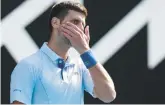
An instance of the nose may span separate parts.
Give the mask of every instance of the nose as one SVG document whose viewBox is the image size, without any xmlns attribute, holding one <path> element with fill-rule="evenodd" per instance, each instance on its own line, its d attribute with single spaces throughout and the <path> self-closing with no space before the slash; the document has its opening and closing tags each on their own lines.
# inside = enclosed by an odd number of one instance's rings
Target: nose
<svg viewBox="0 0 165 105">
<path fill-rule="evenodd" d="M 84 25 L 81 23 L 78 24 L 79 29 L 82 29 L 80 30 L 84 32 Z"/>
</svg>

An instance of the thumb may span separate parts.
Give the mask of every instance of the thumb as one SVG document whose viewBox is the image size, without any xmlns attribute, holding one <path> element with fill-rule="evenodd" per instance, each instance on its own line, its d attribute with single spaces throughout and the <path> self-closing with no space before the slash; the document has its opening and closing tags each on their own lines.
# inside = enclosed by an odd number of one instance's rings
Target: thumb
<svg viewBox="0 0 165 105">
<path fill-rule="evenodd" d="M 89 26 L 86 26 L 85 31 L 85 35 L 88 37 L 86 38 L 90 38 L 89 31 Z"/>
</svg>

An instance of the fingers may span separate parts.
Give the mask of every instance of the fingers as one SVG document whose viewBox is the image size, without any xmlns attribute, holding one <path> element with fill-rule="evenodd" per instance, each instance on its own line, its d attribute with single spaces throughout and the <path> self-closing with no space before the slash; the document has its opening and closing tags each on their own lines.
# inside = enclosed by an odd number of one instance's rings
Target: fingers
<svg viewBox="0 0 165 105">
<path fill-rule="evenodd" d="M 71 41 L 72 40 L 72 36 L 69 35 L 65 32 L 63 32 L 63 35 Z"/>
<path fill-rule="evenodd" d="M 61 26 L 61 30 L 62 30 L 64 34 L 67 34 L 72 37 L 74 34 L 74 33 L 67 28 L 66 28 L 63 26 Z"/>
<path fill-rule="evenodd" d="M 77 30 L 72 27 L 65 24 L 64 23 L 61 27 L 62 31 L 66 32 L 68 34 L 73 37 L 77 37 L 81 35 Z"/>
<path fill-rule="evenodd" d="M 71 22 L 67 22 L 66 25 L 71 27 L 77 31 L 81 34 L 83 34 L 83 30 L 82 30 L 72 23 Z"/>
<path fill-rule="evenodd" d="M 78 29 L 80 28 L 75 25 L 69 22 L 66 23 L 61 25 L 62 32 L 63 32 L 71 37 L 73 38 L 71 39 L 77 39 L 79 37 L 84 38 L 88 43 L 90 39 L 89 29 L 89 26 L 88 26 L 84 29 L 84 33 L 83 31 L 80 30 L 82 29 Z"/>
</svg>

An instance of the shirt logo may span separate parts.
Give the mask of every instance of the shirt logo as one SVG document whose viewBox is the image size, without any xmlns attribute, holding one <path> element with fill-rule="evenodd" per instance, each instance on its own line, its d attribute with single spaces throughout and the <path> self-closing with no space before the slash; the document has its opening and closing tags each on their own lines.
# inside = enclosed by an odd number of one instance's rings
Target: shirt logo
<svg viewBox="0 0 165 105">
<path fill-rule="evenodd" d="M 21 92 L 21 90 L 19 89 L 14 89 L 13 92 L 17 91 Z"/>
</svg>

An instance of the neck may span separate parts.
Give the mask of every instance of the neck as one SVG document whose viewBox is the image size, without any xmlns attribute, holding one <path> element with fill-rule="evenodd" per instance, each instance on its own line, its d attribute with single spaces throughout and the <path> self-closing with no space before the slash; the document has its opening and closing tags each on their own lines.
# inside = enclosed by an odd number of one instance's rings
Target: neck
<svg viewBox="0 0 165 105">
<path fill-rule="evenodd" d="M 68 52 L 69 48 L 67 46 L 66 48 L 64 44 L 64 46 L 60 44 L 59 44 L 52 39 L 54 38 L 51 38 L 48 43 L 49 48 L 51 49 L 58 55 L 66 61 L 66 60 L 68 56 Z"/>
</svg>

